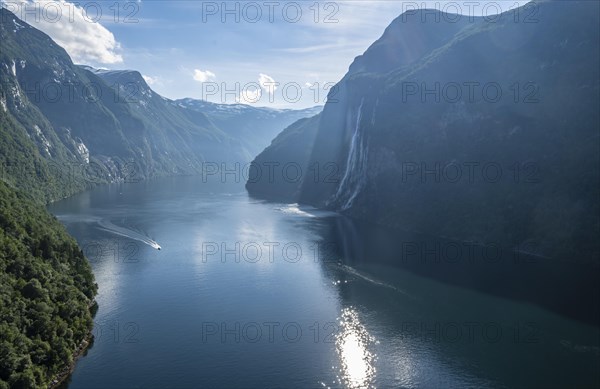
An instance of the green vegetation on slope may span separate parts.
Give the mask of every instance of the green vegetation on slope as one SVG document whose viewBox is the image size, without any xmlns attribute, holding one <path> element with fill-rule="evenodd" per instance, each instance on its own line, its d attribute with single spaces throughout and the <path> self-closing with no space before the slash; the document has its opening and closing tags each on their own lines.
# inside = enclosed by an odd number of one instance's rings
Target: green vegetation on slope
<svg viewBox="0 0 600 389">
<path fill-rule="evenodd" d="M 12 187 L 29 194 L 38 202 L 42 204 L 66 197 L 85 188 L 85 183 L 82 178 L 76 179 L 74 175 L 68 175 L 65 168 L 68 164 L 68 160 L 64 159 L 49 160 L 42 156 L 33 142 L 28 136 L 24 128 L 8 113 L 0 112 L 0 178 Z"/>
<path fill-rule="evenodd" d="M 74 352 L 89 333 L 92 323 L 90 307 L 97 289 L 91 269 L 82 252 L 60 223 L 43 208 L 26 195 L 15 191 L 0 180 L 0 388 L 9 387 L 21 388 L 38 387 L 47 387 L 53 378 L 73 362 Z"/>
</svg>

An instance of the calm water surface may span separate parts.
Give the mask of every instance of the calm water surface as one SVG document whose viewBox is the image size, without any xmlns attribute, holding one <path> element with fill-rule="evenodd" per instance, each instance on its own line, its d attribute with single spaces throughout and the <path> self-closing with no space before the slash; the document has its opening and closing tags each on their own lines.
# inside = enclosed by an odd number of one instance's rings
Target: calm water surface
<svg viewBox="0 0 600 389">
<path fill-rule="evenodd" d="M 597 369 L 600 362 L 598 329 L 561 316 L 528 303 L 498 297 L 419 276 L 380 259 L 376 242 L 363 242 L 350 220 L 338 215 L 294 205 L 270 203 L 250 198 L 240 187 L 209 186 L 194 178 L 173 178 L 144 183 L 104 186 L 52 205 L 50 209 L 77 239 L 91 262 L 99 287 L 94 344 L 79 361 L 67 387 L 71 388 L 324 387 L 339 388 L 385 387 L 428 388 L 591 387 L 600 385 Z"/>
</svg>

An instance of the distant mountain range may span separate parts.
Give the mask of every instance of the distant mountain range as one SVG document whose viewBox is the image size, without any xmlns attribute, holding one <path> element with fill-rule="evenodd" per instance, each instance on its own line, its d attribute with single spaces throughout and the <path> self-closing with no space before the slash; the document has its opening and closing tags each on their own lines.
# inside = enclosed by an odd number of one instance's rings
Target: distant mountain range
<svg viewBox="0 0 600 389">
<path fill-rule="evenodd" d="M 322 111 L 323 107 L 319 106 L 299 110 L 266 108 L 240 104 L 217 104 L 201 100 L 187 98 L 173 101 L 180 106 L 200 112 L 207 116 L 210 120 L 227 134 L 235 139 L 240 139 L 249 153 L 253 158 L 265 149 L 270 143 L 282 130 L 298 120 L 317 115 Z"/>
<path fill-rule="evenodd" d="M 281 201 L 306 203 L 339 211 L 353 217 L 393 227 L 464 241 L 492 244 L 517 250 L 527 247 L 540 256 L 597 263 L 600 256 L 599 186 L 600 70 L 599 3 L 592 1 L 542 1 L 491 18 L 456 16 L 430 10 L 412 11 L 398 17 L 363 55 L 358 56 L 318 117 L 290 125 L 255 161 L 254 175 L 246 185 L 251 194 Z M 278 170 L 272 175 L 264 174 L 264 163 L 278 163 Z M 297 177 L 295 164 L 302 169 L 302 177 Z"/>
<path fill-rule="evenodd" d="M 100 183 L 120 181 L 133 181 L 169 175 L 202 173 L 203 163 L 248 163 L 281 130 L 299 118 L 310 116 L 319 111 L 319 107 L 300 111 L 257 108 L 242 105 L 228 106 L 193 100 L 172 101 L 154 93 L 138 71 L 106 71 L 73 64 L 68 54 L 47 35 L 22 21 L 4 7 L 0 11 L 0 38 L 2 45 L 0 56 L 0 122 L 1 126 L 0 173 L 8 185 L 28 191 L 43 201 L 55 200 Z"/>
</svg>

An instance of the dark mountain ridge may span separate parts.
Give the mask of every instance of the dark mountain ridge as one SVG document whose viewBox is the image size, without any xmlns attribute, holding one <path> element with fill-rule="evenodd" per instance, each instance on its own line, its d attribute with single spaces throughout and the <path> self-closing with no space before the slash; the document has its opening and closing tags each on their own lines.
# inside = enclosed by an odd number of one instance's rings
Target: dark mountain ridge
<svg viewBox="0 0 600 389">
<path fill-rule="evenodd" d="M 600 255 L 600 188 L 599 109 L 600 103 L 599 2 L 580 1 L 571 2 L 547 1 L 528 5 L 492 19 L 463 17 L 464 24 L 449 22 L 449 17 L 422 19 L 419 11 L 397 18 L 377 42 L 355 61 L 320 116 L 311 126 L 292 125 L 255 159 L 255 165 L 277 162 L 283 167 L 297 149 L 311 150 L 309 157 L 295 161 L 306 168 L 301 179 L 290 183 L 281 171 L 274 174 L 275 179 L 252 177 L 246 185 L 250 195 L 287 202 L 299 202 L 338 211 L 354 219 L 460 243 L 465 241 L 483 247 L 499 247 L 505 252 L 533 254 L 538 271 L 529 270 L 502 280 L 507 289 L 516 281 L 523 299 L 536 301 L 562 312 L 598 324 L 598 288 L 591 274 L 597 275 Z M 484 272 L 492 267 L 460 267 L 471 273 L 450 279 L 433 267 L 424 267 L 419 273 L 493 293 L 500 293 Z M 578 312 L 565 308 L 565 302 L 550 301 L 527 289 L 541 283 L 573 289 L 568 301 Z M 432 32 L 416 42 L 412 38 L 431 27 Z M 403 263 L 398 250 L 393 255 L 397 263 Z M 569 277 L 562 264 L 570 263 Z"/>
<path fill-rule="evenodd" d="M 536 23 L 515 22 L 512 13 L 505 14 L 493 23 L 477 17 L 465 24 L 442 22 L 431 24 L 434 31 L 419 41 L 419 54 L 415 56 L 408 38 L 431 25 L 422 22 L 418 13 L 397 18 L 378 41 L 355 61 L 338 87 L 337 102 L 326 104 L 313 143 L 300 145 L 296 142 L 267 149 L 256 159 L 280 160 L 288 151 L 302 146 L 313 150 L 307 164 L 321 167 L 331 164 L 336 170 L 327 181 L 306 176 L 298 184 L 297 196 L 281 198 L 344 211 L 349 215 L 396 227 L 464 240 L 501 243 L 512 248 L 529 241 L 539 242 L 540 254 L 550 256 L 583 255 L 593 260 L 600 252 L 595 235 L 599 231 L 598 212 L 598 106 L 599 102 L 598 6 L 596 2 L 537 2 Z M 249 192 L 269 192 L 267 183 L 258 181 L 247 184 Z M 477 177 L 468 178 L 468 165 L 477 170 Z"/>
</svg>

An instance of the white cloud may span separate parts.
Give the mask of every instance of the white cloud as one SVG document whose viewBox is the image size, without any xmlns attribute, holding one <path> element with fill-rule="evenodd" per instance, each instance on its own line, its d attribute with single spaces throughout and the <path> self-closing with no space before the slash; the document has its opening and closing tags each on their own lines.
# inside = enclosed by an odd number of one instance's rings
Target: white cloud
<svg viewBox="0 0 600 389">
<path fill-rule="evenodd" d="M 255 89 L 244 88 L 240 93 L 239 98 L 236 99 L 236 102 L 246 104 L 254 104 L 261 100 L 262 94 L 262 90 L 257 88 Z"/>
<path fill-rule="evenodd" d="M 258 81 L 262 89 L 267 92 L 270 96 L 272 96 L 277 88 L 278 83 L 271 77 L 265 74 L 260 73 Z"/>
<path fill-rule="evenodd" d="M 215 79 L 216 75 L 212 72 L 208 70 L 204 71 L 203 71 L 199 69 L 195 69 L 194 71 L 194 75 L 193 76 L 194 80 L 201 82 L 207 82 L 208 80 Z"/>
<path fill-rule="evenodd" d="M 158 82 L 158 78 L 157 77 L 153 77 L 145 75 L 142 75 L 143 79 L 145 80 L 147 84 L 151 86 L 157 83 Z"/>
<path fill-rule="evenodd" d="M 324 44 L 301 47 L 287 48 L 280 50 L 288 53 L 297 53 L 299 54 L 316 52 L 321 51 L 325 51 L 334 49 L 339 48 L 340 44 L 341 43 L 337 42 L 332 44 Z"/>
<path fill-rule="evenodd" d="M 114 64 L 124 62 L 120 53 L 120 45 L 116 40 L 113 34 L 101 24 L 94 20 L 98 18 L 92 7 L 87 11 L 75 4 L 62 0 L 17 0 L 4 3 L 5 7 L 16 14 L 20 18 L 49 35 L 55 42 L 64 48 L 76 63 Z"/>
</svg>

